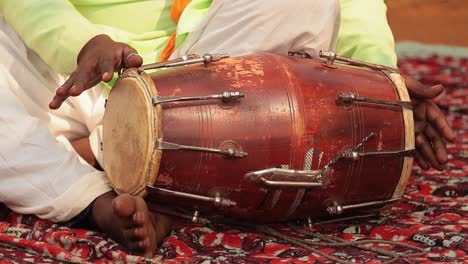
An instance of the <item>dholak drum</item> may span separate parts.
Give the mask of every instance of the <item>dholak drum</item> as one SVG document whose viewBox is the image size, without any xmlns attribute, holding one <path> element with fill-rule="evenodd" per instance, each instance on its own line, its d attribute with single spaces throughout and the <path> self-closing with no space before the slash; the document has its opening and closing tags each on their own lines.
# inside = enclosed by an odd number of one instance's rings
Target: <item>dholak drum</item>
<svg viewBox="0 0 468 264">
<path fill-rule="evenodd" d="M 144 72 L 152 65 L 124 71 L 110 93 L 105 111 L 103 140 L 104 168 L 116 192 L 146 196 L 150 203 L 167 208 L 178 208 L 197 217 L 227 217 L 262 222 L 269 222 L 339 214 L 343 212 L 378 208 L 397 200 L 403 195 L 410 173 L 414 148 L 414 132 L 410 100 L 401 76 L 384 67 L 349 60 L 327 53 L 321 54 L 324 60 L 264 54 L 214 60 L 214 56 L 191 57 L 154 65 L 168 69 L 149 74 Z"/>
</svg>

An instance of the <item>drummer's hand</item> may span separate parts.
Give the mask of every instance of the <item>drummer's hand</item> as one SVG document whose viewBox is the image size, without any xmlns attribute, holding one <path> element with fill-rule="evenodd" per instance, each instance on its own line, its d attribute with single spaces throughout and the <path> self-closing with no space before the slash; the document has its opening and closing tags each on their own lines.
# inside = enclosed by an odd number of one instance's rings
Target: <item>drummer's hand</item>
<svg viewBox="0 0 468 264">
<path fill-rule="evenodd" d="M 415 137 L 416 153 L 415 160 L 422 169 L 428 169 L 432 167 L 438 170 L 443 170 L 448 160 L 446 145 L 446 140 L 453 142 L 456 136 L 450 127 L 444 115 L 432 100 L 443 92 L 445 88 L 440 84 L 432 87 L 428 87 L 408 76 L 405 76 L 405 82 L 409 92 L 414 108 L 413 112 L 415 124 Z"/>
<path fill-rule="evenodd" d="M 63 85 L 57 89 L 56 94 L 48 106 L 52 109 L 58 109 L 65 100 L 70 96 L 78 96 L 84 91 L 94 86 L 102 81 L 107 82 L 112 80 L 114 72 L 118 71 L 123 67 L 138 67 L 142 65 L 143 59 L 138 55 L 136 50 L 126 44 L 113 41 L 108 35 L 98 35 L 87 42 L 78 55 L 77 68 Z"/>
</svg>

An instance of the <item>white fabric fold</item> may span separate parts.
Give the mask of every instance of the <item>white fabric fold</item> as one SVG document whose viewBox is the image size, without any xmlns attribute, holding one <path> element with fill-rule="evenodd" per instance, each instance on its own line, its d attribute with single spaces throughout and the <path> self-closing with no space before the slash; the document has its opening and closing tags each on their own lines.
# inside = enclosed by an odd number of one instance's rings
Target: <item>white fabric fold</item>
<svg viewBox="0 0 468 264">
<path fill-rule="evenodd" d="M 296 0 L 292 1 L 278 0 L 258 0 L 254 1 L 240 0 L 235 1 L 223 0 L 214 0 L 207 15 L 195 29 L 188 36 L 184 43 L 172 54 L 171 58 L 176 58 L 187 54 L 222 53 L 237 56 L 259 52 L 269 52 L 286 55 L 290 52 L 305 52 L 316 58 L 320 50 L 334 50 L 339 24 L 340 5 L 338 0 Z"/>
<path fill-rule="evenodd" d="M 9 26 L 0 17 L 0 89 L 0 201 L 13 210 L 19 213 L 30 214 L 56 222 L 67 221 L 78 214 L 100 195 L 111 190 L 104 173 L 96 170 L 79 157 L 68 141 L 81 137 L 87 136 L 102 117 L 103 109 L 99 108 L 97 102 L 104 101 L 104 89 L 86 93 L 81 97 L 68 100 L 59 111 L 49 111 L 48 103 L 63 79 L 52 72 L 35 53 L 25 47 L 23 43 Z"/>
</svg>

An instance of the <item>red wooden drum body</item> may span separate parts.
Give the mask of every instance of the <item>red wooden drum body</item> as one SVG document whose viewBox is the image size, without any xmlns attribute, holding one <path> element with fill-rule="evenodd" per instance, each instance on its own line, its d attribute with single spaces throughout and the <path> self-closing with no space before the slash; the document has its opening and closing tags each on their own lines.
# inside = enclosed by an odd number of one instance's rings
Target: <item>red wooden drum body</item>
<svg viewBox="0 0 468 264">
<path fill-rule="evenodd" d="M 199 211 L 204 216 L 219 215 L 264 222 L 313 217 L 340 212 L 344 209 L 362 208 L 384 204 L 402 196 L 409 174 L 412 158 L 403 154 L 414 148 L 411 111 L 400 106 L 368 102 L 340 103 L 339 94 L 351 93 L 360 97 L 391 101 L 410 101 L 399 75 L 344 65 L 327 66 L 316 60 L 269 54 L 260 54 L 222 60 L 214 63 L 176 67 L 147 75 L 133 70 L 125 71 L 112 90 L 107 104 L 104 126 L 104 166 L 116 191 L 145 195 L 147 184 L 156 187 L 151 203 Z M 152 105 L 153 96 L 191 97 L 221 94 L 226 91 L 238 91 L 246 96 L 228 101 L 217 99 L 168 102 Z M 230 148 L 247 156 L 234 157 L 212 152 L 182 149 L 165 149 L 159 142 L 167 142 L 180 145 L 225 150 Z M 370 134 L 376 135 L 356 148 L 356 152 L 369 154 L 350 159 L 345 157 L 329 162 L 358 144 Z M 270 168 L 281 168 L 289 173 L 253 173 Z M 317 186 L 294 186 L 296 182 L 318 182 Z M 311 171 L 323 172 L 317 177 L 300 175 Z"/>
</svg>

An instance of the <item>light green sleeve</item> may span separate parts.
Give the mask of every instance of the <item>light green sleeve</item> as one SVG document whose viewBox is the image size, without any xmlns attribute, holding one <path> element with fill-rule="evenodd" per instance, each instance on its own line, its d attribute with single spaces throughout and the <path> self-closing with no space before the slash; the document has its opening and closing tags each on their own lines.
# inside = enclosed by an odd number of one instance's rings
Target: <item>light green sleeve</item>
<svg viewBox="0 0 468 264">
<path fill-rule="evenodd" d="M 72 72 L 76 67 L 76 62 L 78 54 L 87 41 L 96 35 L 105 33 L 116 39 L 116 36 L 110 32 L 108 27 L 94 25 L 81 15 L 69 1 L 65 0 L 0 0 L 0 12 L 23 40 L 27 46 L 33 50 L 50 66 L 59 73 L 68 74 Z"/>
<path fill-rule="evenodd" d="M 387 8 L 383 0 L 340 0 L 341 4 L 341 19 L 337 42 L 336 53 L 341 56 L 396 68 L 397 66 L 397 57 L 395 51 L 395 44 L 392 32 L 388 24 L 386 14 Z"/>
</svg>

